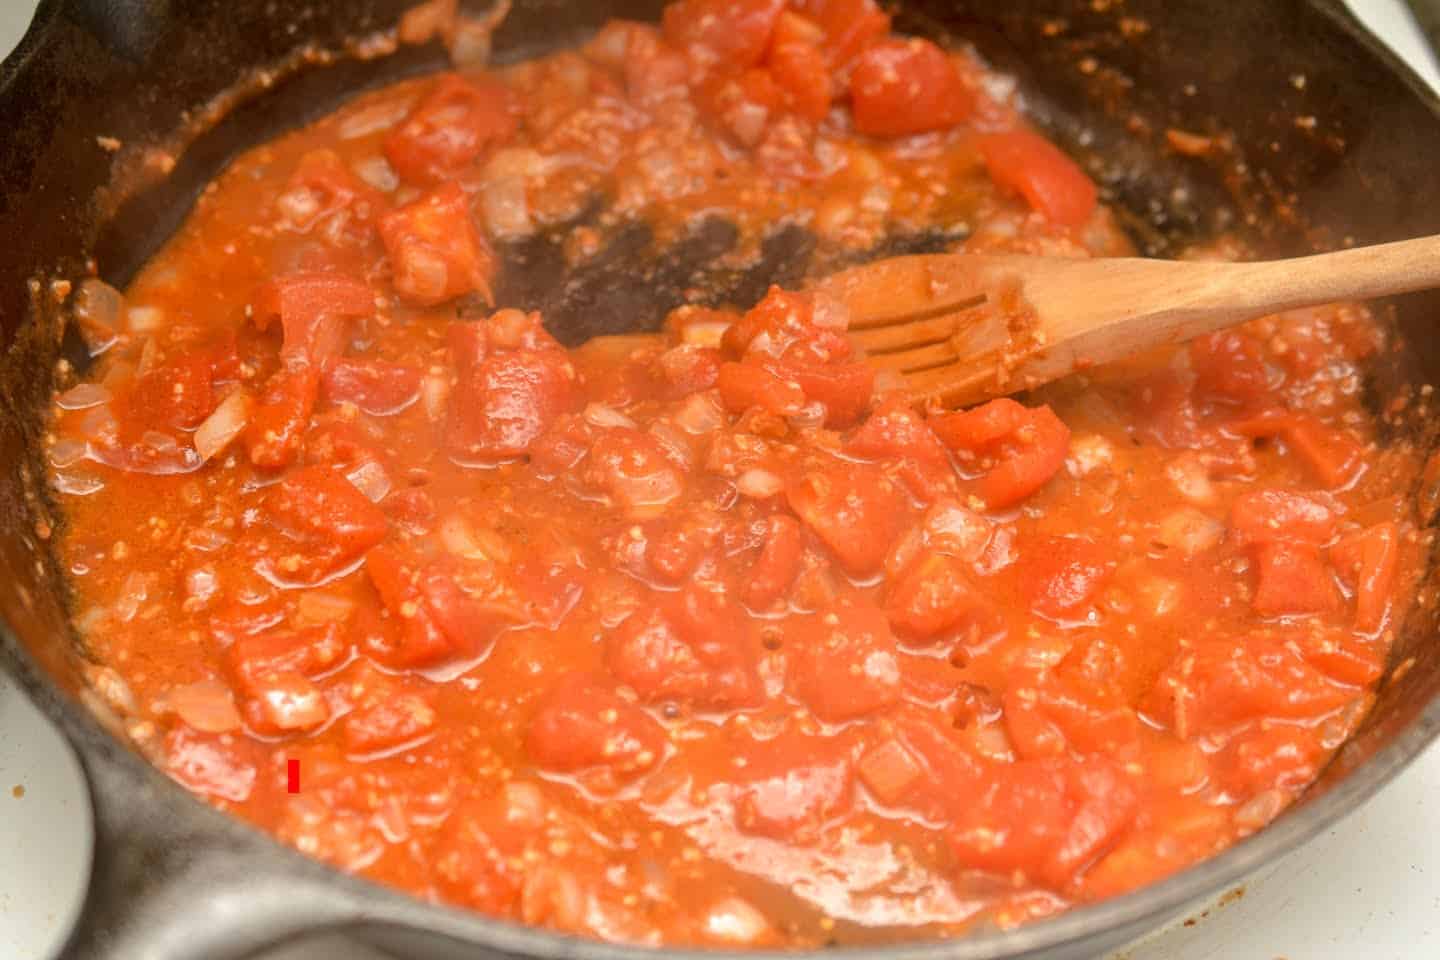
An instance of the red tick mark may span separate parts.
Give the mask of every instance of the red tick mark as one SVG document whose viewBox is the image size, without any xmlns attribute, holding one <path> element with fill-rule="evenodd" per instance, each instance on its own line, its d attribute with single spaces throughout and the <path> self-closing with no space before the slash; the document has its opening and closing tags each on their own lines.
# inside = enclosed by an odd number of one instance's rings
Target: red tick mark
<svg viewBox="0 0 1440 960">
<path fill-rule="evenodd" d="M 300 786 L 300 761 L 294 757 L 287 760 L 287 792 L 291 794 L 295 794 L 299 792 Z"/>
</svg>

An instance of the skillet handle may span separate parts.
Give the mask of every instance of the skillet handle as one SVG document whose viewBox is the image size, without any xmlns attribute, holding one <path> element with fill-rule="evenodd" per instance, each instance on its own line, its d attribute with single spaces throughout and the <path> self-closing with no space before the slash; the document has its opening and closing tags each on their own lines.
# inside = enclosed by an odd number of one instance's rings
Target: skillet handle
<svg viewBox="0 0 1440 960">
<path fill-rule="evenodd" d="M 313 932 L 337 927 L 360 917 L 365 893 L 358 884 L 277 844 L 244 824 L 198 802 L 98 729 L 76 730 L 73 721 L 68 725 L 90 787 L 95 823 L 95 854 L 85 903 L 62 956 L 76 960 L 236 960 Z"/>
</svg>

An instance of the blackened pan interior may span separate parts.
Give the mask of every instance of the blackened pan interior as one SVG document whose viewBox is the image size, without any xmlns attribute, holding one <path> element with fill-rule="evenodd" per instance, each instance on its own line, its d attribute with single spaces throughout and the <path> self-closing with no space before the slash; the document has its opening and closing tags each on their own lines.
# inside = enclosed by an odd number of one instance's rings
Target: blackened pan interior
<svg viewBox="0 0 1440 960">
<path fill-rule="evenodd" d="M 50 281 L 84 276 L 92 263 L 111 282 L 123 283 L 181 220 L 195 194 L 237 151 L 331 109 L 345 93 L 440 65 L 439 47 L 406 48 L 388 56 L 357 58 L 351 42 L 389 27 L 411 0 L 333 0 L 309 5 L 238 0 L 45 0 L 33 31 L 0 73 L 0 238 L 0 473 L 0 662 L 13 671 L 89 755 L 158 791 L 179 791 L 110 738 L 80 704 L 75 641 L 66 621 L 64 588 L 45 540 L 59 522 L 45 496 L 39 442 L 58 362 L 67 349 L 63 309 Z M 1412 74 L 1360 32 L 1332 0 L 1226 4 L 1173 0 L 909 0 L 898 9 L 901 29 L 972 42 L 999 67 L 1018 73 L 1035 117 L 1087 162 L 1143 249 L 1158 256 L 1224 229 L 1237 229 L 1276 254 L 1440 232 L 1440 105 Z M 1411 612 L 1394 657 L 1414 664 L 1383 687 L 1372 716 L 1303 801 L 1267 830 L 1215 859 L 1144 891 L 1000 936 L 890 949 L 895 957 L 1011 955 L 1067 943 L 1088 952 L 1279 855 L 1358 803 L 1417 753 L 1440 728 L 1440 662 L 1434 604 Z M 1425 293 L 1394 301 L 1403 348 L 1375 367 L 1370 388 L 1378 406 L 1408 401 L 1391 432 L 1433 451 L 1436 427 L 1416 386 L 1440 380 L 1440 296 Z M 661 0 L 518 0 L 496 39 L 497 58 L 512 59 L 573 42 L 612 16 L 655 19 Z M 506 952 L 539 955 L 631 956 L 625 949 L 572 941 L 414 903 L 413 912 Z M 1229 139 L 1235 149 L 1201 162 L 1163 150 L 1167 126 Z M 1428 523 L 1440 493 L 1417 490 Z M 122 142 L 115 154 L 101 137 Z"/>
</svg>

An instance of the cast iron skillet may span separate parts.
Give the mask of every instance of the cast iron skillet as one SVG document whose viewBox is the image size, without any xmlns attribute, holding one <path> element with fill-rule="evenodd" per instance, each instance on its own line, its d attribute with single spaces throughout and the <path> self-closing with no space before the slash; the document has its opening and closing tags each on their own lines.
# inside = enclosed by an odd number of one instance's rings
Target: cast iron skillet
<svg viewBox="0 0 1440 960">
<path fill-rule="evenodd" d="M 139 759 L 81 683 L 80 657 L 46 535 L 58 522 L 44 489 L 39 440 L 59 360 L 71 346 L 57 279 L 77 279 L 94 266 L 110 281 L 122 284 L 183 215 L 189 200 L 235 150 L 330 109 L 344 91 L 436 66 L 442 51 L 428 45 L 366 60 L 346 40 L 390 27 L 409 0 L 331 0 L 311 6 L 262 0 L 45 0 L 30 33 L 0 73 L 0 235 L 7 244 L 0 256 L 0 658 L 74 744 L 91 786 L 97 841 L 88 901 L 66 951 L 76 957 L 226 960 L 317 930 L 342 930 L 408 957 L 496 956 L 636 960 L 640 951 L 562 937 L 428 904 L 338 873 L 203 805 Z M 1039 120 L 1087 160 L 1143 248 L 1158 255 L 1223 228 L 1238 228 L 1276 253 L 1440 232 L 1440 105 L 1416 77 L 1360 29 L 1333 0 L 1238 4 L 1169 0 L 1007 0 L 908 0 L 899 7 L 903 29 L 970 39 L 999 65 L 1020 71 Z M 1016 930 L 948 942 L 856 951 L 890 960 L 963 960 L 984 957 L 1093 957 L 1162 923 L 1188 903 L 1245 877 L 1353 809 L 1415 756 L 1440 731 L 1440 639 L 1433 602 L 1409 615 L 1393 662 L 1413 661 L 1386 681 L 1370 719 L 1304 800 L 1265 831 L 1208 862 L 1139 892 Z M 544 297 L 558 334 L 575 340 L 579 315 L 598 311 L 611 319 L 660 316 L 675 271 L 705 274 L 714 238 L 678 254 L 649 250 L 642 235 L 591 276 L 557 276 L 539 249 L 507 250 L 511 298 Z M 1409 401 L 1389 432 L 1432 451 L 1436 426 L 1414 384 L 1440 380 L 1439 299 L 1431 293 L 1394 302 L 1397 324 L 1415 336 L 1376 366 L 1369 385 L 1376 407 Z M 654 19 L 661 0 L 519 0 L 496 39 L 496 56 L 515 57 L 572 41 L 612 15 Z M 1236 148 L 1207 164 L 1166 155 L 1161 132 L 1171 126 L 1231 137 Z M 627 263 L 658 262 L 654 295 L 612 293 Z M 769 248 L 772 271 L 810 252 L 802 234 Z M 1415 491 L 1428 524 L 1440 498 L 1433 469 L 1429 488 Z M 744 293 L 744 278 L 712 278 L 714 292 Z M 122 141 L 113 154 L 96 137 Z"/>
</svg>

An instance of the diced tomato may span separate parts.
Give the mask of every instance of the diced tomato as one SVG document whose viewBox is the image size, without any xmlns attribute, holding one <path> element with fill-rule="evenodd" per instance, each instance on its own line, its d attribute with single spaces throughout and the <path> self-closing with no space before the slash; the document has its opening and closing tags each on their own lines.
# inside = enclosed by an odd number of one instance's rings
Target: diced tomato
<svg viewBox="0 0 1440 960">
<path fill-rule="evenodd" d="M 339 358 L 328 364 L 323 377 L 326 399 L 332 403 L 351 403 L 373 416 L 383 416 L 397 413 L 410 405 L 418 397 L 422 372 L 415 367 L 366 358 Z"/>
<path fill-rule="evenodd" d="M 901 635 L 914 640 L 933 640 L 951 633 L 987 632 L 995 626 L 995 611 L 973 584 L 967 564 L 958 558 L 947 554 L 927 551 L 907 567 L 889 593 L 886 609 L 890 622 Z"/>
<path fill-rule="evenodd" d="M 435 306 L 467 293 L 477 292 L 488 302 L 492 301 L 491 283 L 497 267 L 495 256 L 475 226 L 464 191 L 452 181 L 383 217 L 379 223 L 379 232 L 391 264 L 395 289 L 402 298 L 421 306 Z"/>
<path fill-rule="evenodd" d="M 880 570 L 887 554 L 905 519 L 906 507 L 904 494 L 878 469 L 862 465 L 844 464 L 830 470 L 809 472 L 786 488 L 787 502 L 803 522 L 829 547 L 846 571 L 857 577 L 869 576 Z"/>
<path fill-rule="evenodd" d="M 841 67 L 869 46 L 890 33 L 890 17 L 880 9 L 875 0 L 800 0 L 793 5 L 818 25 L 825 35 L 824 46 L 832 66 Z"/>
<path fill-rule="evenodd" d="M 782 416 L 794 415 L 802 410 L 806 401 L 805 393 L 796 382 L 784 380 L 758 365 L 746 363 L 725 362 L 720 367 L 716 381 L 725 407 L 733 412 L 742 413 L 752 408 L 758 408 Z"/>
<path fill-rule="evenodd" d="M 400 692 L 376 700 L 360 707 L 345 717 L 342 723 L 342 735 L 346 750 L 353 754 L 370 754 L 393 749 L 427 736 L 435 727 L 438 716 L 435 709 L 423 695 L 411 692 Z"/>
<path fill-rule="evenodd" d="M 1069 751 L 1115 755 L 1133 746 L 1138 741 L 1139 727 L 1137 716 L 1120 689 L 1112 684 L 1090 682 L 1059 670 L 1045 670 L 1031 682 L 1017 677 L 1004 693 L 1005 723 L 1011 742 L 1020 756 L 1029 759 L 1063 756 Z"/>
<path fill-rule="evenodd" d="M 743 598 L 748 607 L 758 611 L 768 610 L 789 590 L 799 571 L 804 546 L 801 528 L 795 520 L 787 515 L 777 514 L 767 519 L 765 525 L 765 538 L 758 557 L 746 576 Z"/>
<path fill-rule="evenodd" d="M 686 57 L 667 46 L 662 46 L 654 35 L 649 33 L 639 34 L 632 33 L 627 48 L 623 66 L 627 99 L 646 109 L 686 95 L 693 71 Z"/>
<path fill-rule="evenodd" d="M 377 448 L 375 438 L 353 423 L 337 420 L 324 423 L 312 429 L 306 437 L 304 463 L 342 468 L 348 471 L 352 468 L 368 462 L 384 464 L 386 459 Z"/>
<path fill-rule="evenodd" d="M 1260 343 L 1250 335 L 1238 330 L 1225 330 L 1195 339 L 1190 346 L 1190 359 L 1196 375 L 1195 392 L 1202 400 L 1250 406 L 1270 392 L 1269 375 Z"/>
<path fill-rule="evenodd" d="M 212 388 L 213 369 L 210 355 L 200 352 L 176 358 L 138 378 L 127 397 L 126 417 L 149 429 L 164 427 L 194 429 L 213 411 L 217 399 Z"/>
<path fill-rule="evenodd" d="M 391 165 L 402 178 L 415 183 L 428 185 L 441 182 L 476 161 L 488 147 L 508 140 L 515 131 L 518 105 L 508 88 L 500 80 L 490 77 L 472 77 L 467 81 L 451 73 L 440 78 L 404 121 L 387 136 L 384 143 L 384 152 Z"/>
<path fill-rule="evenodd" d="M 539 624 L 551 630 L 557 630 L 564 619 L 576 605 L 585 591 L 585 571 L 581 560 L 574 549 L 552 548 L 537 545 L 532 547 L 516 566 L 514 573 L 514 582 L 525 606 L 528 621 Z"/>
<path fill-rule="evenodd" d="M 898 701 L 900 689 L 900 674 L 894 639 L 883 614 L 876 608 L 848 606 L 803 618 L 786 633 L 789 654 L 788 683 L 790 691 L 824 722 L 838 723 L 870 715 Z"/>
<path fill-rule="evenodd" d="M 243 437 L 250 461 L 256 466 L 269 469 L 280 469 L 292 463 L 301 449 L 319 391 L 320 376 L 315 365 L 302 358 L 293 358 L 282 362 L 282 367 L 268 379 L 254 407 Z"/>
<path fill-rule="evenodd" d="M 536 785 L 511 781 L 493 793 L 481 794 L 459 806 L 446 820 L 435 843 L 433 858 L 437 886 L 448 900 L 497 916 L 510 916 L 519 903 L 527 874 L 522 855 L 528 843 L 541 836 L 546 826 L 546 804 Z"/>
<path fill-rule="evenodd" d="M 1227 424 L 1225 429 L 1246 437 L 1281 437 L 1288 447 L 1313 473 L 1318 481 L 1328 489 L 1342 488 L 1354 481 L 1366 467 L 1362 446 L 1344 431 L 1326 426 L 1311 416 L 1278 411 L 1269 411 L 1259 415 Z"/>
<path fill-rule="evenodd" d="M 811 293 L 785 291 L 773 285 L 764 298 L 725 330 L 722 339 L 722 348 L 734 359 L 783 360 L 809 364 L 841 363 L 851 356 L 853 347 L 844 333 L 844 317 L 833 304 L 820 301 Z"/>
<path fill-rule="evenodd" d="M 702 64 L 730 69 L 743 69 L 758 64 L 764 56 L 777 18 L 785 5 L 785 0 L 680 0 L 665 6 L 662 22 L 666 39 L 677 48 L 687 51 Z"/>
<path fill-rule="evenodd" d="M 946 52 L 927 39 L 910 38 L 881 41 L 864 50 L 856 59 L 850 82 L 854 126 L 859 133 L 879 137 L 900 137 L 950 128 L 969 117 L 974 107 L 973 97 Z"/>
<path fill-rule="evenodd" d="M 661 511 L 681 495 L 685 482 L 683 474 L 669 458 L 659 441 L 652 435 L 629 428 L 605 430 L 595 443 L 584 468 L 586 482 L 609 496 L 615 504 L 631 515 L 650 515 Z"/>
<path fill-rule="evenodd" d="M 427 667 L 460 657 L 477 658 L 486 654 L 498 630 L 512 617 L 502 606 L 476 598 L 459 586 L 460 571 L 448 569 L 439 561 L 429 562 L 405 548 L 393 543 L 374 547 L 366 556 L 365 568 L 390 617 L 395 629 L 373 636 L 368 654 L 383 664 L 396 669 Z"/>
<path fill-rule="evenodd" d="M 867 786 L 885 803 L 913 810 L 927 820 L 946 822 L 970 804 L 988 788 L 987 768 L 953 726 L 946 724 L 942 727 L 930 718 L 904 712 L 895 717 L 890 738 L 870 750 L 860 762 L 858 769 Z"/>
<path fill-rule="evenodd" d="M 875 370 L 867 363 L 842 363 L 826 364 L 787 360 L 764 360 L 764 367 L 782 380 L 799 384 L 808 399 L 822 404 L 825 409 L 825 426 L 834 429 L 848 427 L 863 417 L 868 409 L 874 388 Z"/>
<path fill-rule="evenodd" d="M 994 785 L 960 813 L 949 836 L 956 857 L 967 866 L 1003 874 L 1018 872 L 1056 889 L 1063 889 L 1077 871 L 1095 859 L 1117 840 L 1132 820 L 1138 803 L 1135 791 L 1113 762 L 1104 758 L 1089 758 L 1084 761 L 1023 761 L 994 771 Z"/>
<path fill-rule="evenodd" d="M 927 423 L 908 403 L 898 399 L 892 399 L 883 402 L 845 442 L 844 449 L 848 455 L 865 459 L 899 461 L 901 465 L 900 475 L 917 499 L 932 501 L 954 488 L 954 471 L 945 447 Z"/>
<path fill-rule="evenodd" d="M 818 838 L 822 826 L 846 812 L 853 793 L 852 763 L 847 743 L 836 739 L 785 733 L 764 741 L 736 736 L 731 749 L 746 762 L 738 771 L 734 794 L 736 824 L 742 831 L 792 843 L 807 844 Z"/>
<path fill-rule="evenodd" d="M 173 779 L 192 792 L 242 804 L 251 796 L 264 749 L 260 743 L 234 736 L 202 733 L 180 724 L 166 735 L 164 749 L 165 760 L 164 769 Z"/>
<path fill-rule="evenodd" d="M 375 311 L 374 294 L 365 282 L 334 272 L 297 272 L 278 277 L 261 287 L 252 301 L 253 320 L 259 329 L 265 330 L 275 318 L 280 320 L 283 340 L 282 358 L 300 357 L 317 364 L 341 352 L 344 346 L 347 321 L 372 315 Z"/>
<path fill-rule="evenodd" d="M 826 57 L 815 45 L 791 42 L 772 47 L 768 60 L 769 71 L 783 94 L 784 101 L 789 110 L 813 123 L 823 120 L 827 114 L 834 94 L 830 68 Z"/>
<path fill-rule="evenodd" d="M 1379 631 L 1386 619 L 1394 591 L 1399 559 L 1399 534 L 1395 523 L 1387 521 L 1343 538 L 1330 549 L 1330 561 L 1340 579 L 1354 592 L 1356 603 L 1355 631 L 1364 634 L 1373 634 Z"/>
<path fill-rule="evenodd" d="M 1240 546 L 1282 541 L 1289 541 L 1319 547 L 1333 538 L 1337 522 L 1335 510 L 1324 496 L 1274 489 L 1266 489 L 1243 494 L 1233 503 L 1230 520 L 1231 535 Z"/>
<path fill-rule="evenodd" d="M 232 645 L 241 638 L 258 634 L 283 622 L 285 618 L 285 610 L 276 600 L 251 604 L 230 601 L 218 607 L 209 617 L 209 628 L 212 635 L 223 648 Z"/>
<path fill-rule="evenodd" d="M 546 429 L 563 414 L 575 408 L 579 400 L 574 366 L 563 350 L 553 349 L 494 352 L 460 381 L 452 397 L 446 425 L 446 443 L 452 455 L 462 462 L 508 460 L 525 454 Z"/>
<path fill-rule="evenodd" d="M 264 736 L 278 736 L 311 730 L 324 724 L 330 717 L 329 707 L 323 693 L 315 683 L 297 673 L 276 673 L 267 675 L 256 684 L 253 696 L 242 704 L 241 708 L 248 727 L 254 732 Z"/>
<path fill-rule="evenodd" d="M 678 399 L 707 390 L 716 385 L 722 360 L 719 350 L 713 348 L 682 344 L 663 352 L 655 359 L 655 366 L 660 378 L 668 388 L 664 394 L 669 399 Z"/>
<path fill-rule="evenodd" d="M 930 425 L 939 438 L 966 464 L 984 471 L 976 483 L 977 494 L 993 509 L 1001 509 L 1019 502 L 1037 491 L 1061 468 L 1069 449 L 1070 431 L 1048 406 L 1027 408 L 1005 397 L 972 409 L 931 418 Z"/>
<path fill-rule="evenodd" d="M 643 710 L 617 695 L 595 677 L 573 672 L 563 677 L 542 700 L 526 734 L 525 747 L 529 756 L 542 768 L 565 773 L 586 772 L 586 786 L 614 789 L 652 769 L 664 756 L 666 740 L 663 728 Z"/>
<path fill-rule="evenodd" d="M 742 146 L 753 148 L 759 144 L 771 120 L 775 118 L 784 100 L 784 95 L 769 71 L 755 68 L 736 75 L 726 74 L 713 74 L 696 93 L 696 102 L 703 115 L 711 119 L 720 130 Z"/>
<path fill-rule="evenodd" d="M 1340 596 L 1318 549 L 1308 544 L 1288 541 L 1276 541 L 1256 545 L 1253 551 L 1256 573 L 1256 584 L 1252 605 L 1257 613 L 1268 617 L 1328 613 L 1340 607 Z"/>
<path fill-rule="evenodd" d="M 264 518 L 278 535 L 268 541 L 269 549 L 261 562 L 267 565 L 276 577 L 296 583 L 315 584 L 344 571 L 384 538 L 389 526 L 383 513 L 339 472 L 323 466 L 307 466 L 291 472 L 265 497 L 262 507 Z"/>
<path fill-rule="evenodd" d="M 1317 719 L 1344 705 L 1353 695 L 1353 689 L 1335 683 L 1278 639 L 1258 631 L 1247 637 L 1203 639 L 1182 650 L 1159 676 L 1145 711 L 1158 721 L 1166 723 L 1182 740 L 1226 732 L 1240 724 L 1267 717 L 1301 720 Z"/>
<path fill-rule="evenodd" d="M 1016 571 L 1017 578 L 1032 610 L 1044 617 L 1058 620 L 1075 613 L 1093 598 L 1115 567 L 1115 560 L 1104 547 L 1087 538 L 1077 537 L 1048 537 L 1022 548 Z"/>
<path fill-rule="evenodd" d="M 1333 680 L 1358 687 L 1369 686 L 1382 676 L 1385 664 L 1383 651 L 1375 641 L 1362 637 L 1336 635 L 1330 632 L 1305 631 L 1296 638 L 1295 645 L 1303 658 Z"/>
<path fill-rule="evenodd" d="M 1064 226 L 1079 227 L 1089 220 L 1097 206 L 1097 188 L 1087 174 L 1068 156 L 1046 138 L 1026 129 L 990 134 L 981 138 L 979 146 L 991 179 L 1000 186 L 1021 194 L 1031 207 L 1053 222 Z"/>
<path fill-rule="evenodd" d="M 485 360 L 489 352 L 489 337 L 486 323 L 482 322 L 451 323 L 446 330 L 446 339 L 451 361 L 460 377 L 466 377 Z"/>
<path fill-rule="evenodd" d="M 1272 789 L 1298 789 L 1310 783 L 1318 773 L 1324 752 L 1313 729 L 1297 725 L 1266 725 L 1254 732 L 1245 735 L 1219 758 L 1222 777 L 1226 787 L 1242 796 L 1251 796 Z"/>
<path fill-rule="evenodd" d="M 239 691 L 248 696 L 258 696 L 266 677 L 278 674 L 297 674 L 304 677 L 313 677 L 338 667 L 350 653 L 349 644 L 336 624 L 330 623 L 296 630 L 273 631 L 237 637 L 225 654 L 226 666 Z"/>
<path fill-rule="evenodd" d="M 354 243 L 363 242 L 370 234 L 370 224 L 385 207 L 384 198 L 377 190 L 360 180 L 332 149 L 310 150 L 302 156 L 277 203 L 286 225 L 303 234 L 318 226 L 334 238 Z"/>
<path fill-rule="evenodd" d="M 609 635 L 606 652 L 608 668 L 622 682 L 634 689 L 646 701 L 681 700 L 705 707 L 730 708 L 754 703 L 762 691 L 755 663 L 755 650 L 750 618 L 722 596 L 690 583 L 675 594 L 661 596 L 632 614 Z"/>
</svg>

